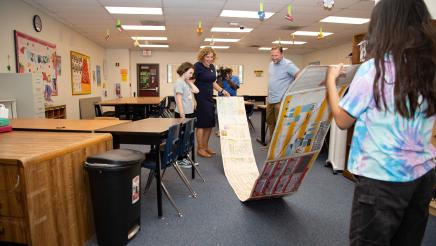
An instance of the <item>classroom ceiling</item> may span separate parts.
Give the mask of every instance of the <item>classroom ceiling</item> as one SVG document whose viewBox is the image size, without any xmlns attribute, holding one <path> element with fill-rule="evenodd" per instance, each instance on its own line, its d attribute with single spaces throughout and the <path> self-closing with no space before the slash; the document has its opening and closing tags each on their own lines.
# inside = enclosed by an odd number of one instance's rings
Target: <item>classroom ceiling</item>
<svg viewBox="0 0 436 246">
<path fill-rule="evenodd" d="M 353 35 L 366 32 L 368 24 L 355 25 L 345 24 L 322 23 L 318 21 L 328 16 L 335 16 L 369 18 L 374 4 L 374 0 L 336 0 L 332 10 L 324 9 L 322 0 L 263 0 L 264 11 L 275 13 L 272 17 L 265 20 L 228 17 L 219 17 L 223 9 L 259 11 L 259 0 L 100 0 L 24 0 L 24 1 L 51 16 L 100 45 L 107 48 L 127 48 L 131 50 L 143 50 L 144 48 L 136 48 L 131 36 L 163 36 L 168 37 L 168 41 L 147 41 L 151 44 L 169 44 L 169 48 L 145 48 L 155 51 L 159 50 L 168 51 L 198 51 L 201 45 L 210 45 L 203 39 L 213 37 L 214 39 L 221 38 L 236 38 L 241 40 L 236 43 L 225 43 L 215 42 L 215 45 L 229 45 L 230 49 L 218 51 L 227 52 L 259 53 L 268 51 L 259 51 L 257 47 L 271 47 L 274 40 L 291 40 L 291 33 L 295 31 L 312 31 L 319 32 L 321 25 L 324 32 L 331 32 L 335 34 L 321 38 L 306 36 L 295 36 L 295 41 L 304 41 L 308 43 L 301 45 L 282 45 L 289 48 L 287 53 L 298 54 L 303 54 L 335 46 L 352 40 Z M 161 7 L 164 15 L 130 15 L 122 14 L 111 15 L 104 6 L 137 7 Z M 165 25 L 166 31 L 125 31 L 119 32 L 116 28 L 116 22 L 119 18 L 122 25 L 139 25 L 143 24 L 154 25 Z M 211 33 L 210 28 L 215 27 L 231 27 L 231 22 L 239 23 L 236 27 L 254 28 L 250 33 Z M 284 18 L 288 11 L 288 6 L 291 2 L 294 21 L 290 22 Z M 203 33 L 199 36 L 196 31 L 199 21 L 202 21 Z M 104 39 L 108 29 L 111 35 L 108 40 Z"/>
</svg>

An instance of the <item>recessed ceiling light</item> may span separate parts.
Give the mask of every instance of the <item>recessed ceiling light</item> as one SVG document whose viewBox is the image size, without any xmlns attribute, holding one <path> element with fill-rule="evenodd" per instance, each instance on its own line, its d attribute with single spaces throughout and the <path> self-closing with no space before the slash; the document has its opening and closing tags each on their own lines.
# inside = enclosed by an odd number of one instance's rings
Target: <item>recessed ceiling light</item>
<svg viewBox="0 0 436 246">
<path fill-rule="evenodd" d="M 106 6 L 105 8 L 107 9 L 109 13 L 114 14 L 136 14 L 155 15 L 162 15 L 162 9 L 160 8 L 155 8 L 135 7 L 118 7 Z"/>
<path fill-rule="evenodd" d="M 156 30 L 163 31 L 165 30 L 165 26 L 155 26 L 137 25 L 122 25 L 122 28 L 125 30 Z"/>
<path fill-rule="evenodd" d="M 205 46 L 200 46 L 200 48 L 209 47 L 213 48 L 214 49 L 227 49 L 231 46 L 215 46 L 203 45 Z"/>
<path fill-rule="evenodd" d="M 163 45 L 153 44 L 155 45 L 151 44 L 140 44 L 139 47 L 143 47 L 146 48 L 144 47 L 151 48 L 167 48 L 170 46 L 166 44 L 167 45 Z"/>
<path fill-rule="evenodd" d="M 212 27 L 211 32 L 234 32 L 247 33 L 252 31 L 254 29 L 250 28 L 228 27 Z"/>
<path fill-rule="evenodd" d="M 227 17 L 246 18 L 253 18 L 258 19 L 259 17 L 259 15 L 257 11 L 249 11 L 231 10 L 223 10 L 220 15 L 222 17 Z M 271 17 L 271 16 L 275 14 L 271 12 L 265 12 L 265 19 L 267 19 Z"/>
<path fill-rule="evenodd" d="M 291 34 L 293 34 L 299 36 L 318 36 L 319 34 L 319 32 L 305 31 L 297 31 Z M 334 33 L 328 32 L 323 32 L 324 36 L 328 36 L 333 34 Z"/>
<path fill-rule="evenodd" d="M 277 41 L 273 41 L 272 43 L 277 44 L 283 44 L 290 45 L 294 44 L 297 45 L 301 45 L 306 43 L 308 42 L 300 41 L 283 41 L 275 40 Z"/>
<path fill-rule="evenodd" d="M 207 38 L 203 41 L 209 42 L 213 42 L 211 41 L 216 42 L 237 42 L 241 39 L 234 39 L 218 38 Z"/>
<path fill-rule="evenodd" d="M 262 47 L 258 48 L 258 50 L 266 51 L 270 51 L 272 47 Z M 287 50 L 288 48 L 283 47 L 283 50 Z"/>
<path fill-rule="evenodd" d="M 364 18 L 359 18 L 345 17 L 333 16 L 329 16 L 325 18 L 319 21 L 322 22 L 337 23 L 346 24 L 362 24 L 366 23 L 370 21 L 370 19 Z"/>
<path fill-rule="evenodd" d="M 167 37 L 130 37 L 134 40 L 140 40 L 155 41 L 166 41 L 167 39 Z"/>
</svg>

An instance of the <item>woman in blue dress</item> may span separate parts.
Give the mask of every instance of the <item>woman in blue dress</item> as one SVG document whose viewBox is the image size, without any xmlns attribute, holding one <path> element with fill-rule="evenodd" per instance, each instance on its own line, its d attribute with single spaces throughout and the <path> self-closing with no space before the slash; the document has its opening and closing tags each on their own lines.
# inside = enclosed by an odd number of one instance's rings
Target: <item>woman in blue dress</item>
<svg viewBox="0 0 436 246">
<path fill-rule="evenodd" d="M 197 106 L 195 110 L 195 115 L 197 119 L 196 124 L 197 152 L 198 156 L 210 158 L 216 153 L 208 147 L 208 144 L 212 129 L 215 125 L 215 105 L 213 99 L 213 90 L 220 92 L 225 96 L 229 96 L 229 93 L 227 92 L 216 83 L 216 70 L 213 64 L 216 58 L 216 52 L 210 47 L 203 47 L 197 55 L 198 62 L 194 64 L 195 70 L 194 76 L 196 80 L 195 84 L 199 90 L 199 93 L 195 94 L 195 98 L 197 102 Z"/>
</svg>

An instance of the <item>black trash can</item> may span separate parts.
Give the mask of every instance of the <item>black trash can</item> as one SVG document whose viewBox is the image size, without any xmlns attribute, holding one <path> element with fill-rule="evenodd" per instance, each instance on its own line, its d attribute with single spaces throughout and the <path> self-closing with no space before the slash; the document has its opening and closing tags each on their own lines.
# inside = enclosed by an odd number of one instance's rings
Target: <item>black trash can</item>
<svg viewBox="0 0 436 246">
<path fill-rule="evenodd" d="M 88 172 L 94 216 L 95 226 L 98 244 L 104 246 L 114 246 L 125 245 L 140 229 L 140 179 L 141 163 L 144 158 L 144 154 L 138 151 L 126 149 L 116 149 L 101 154 L 88 157 L 86 162 L 85 167 Z"/>
</svg>

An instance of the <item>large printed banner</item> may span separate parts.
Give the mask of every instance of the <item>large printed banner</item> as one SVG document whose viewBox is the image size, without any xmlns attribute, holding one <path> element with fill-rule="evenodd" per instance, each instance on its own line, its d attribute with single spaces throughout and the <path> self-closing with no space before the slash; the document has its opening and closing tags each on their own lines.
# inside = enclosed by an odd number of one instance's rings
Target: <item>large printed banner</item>
<svg viewBox="0 0 436 246">
<path fill-rule="evenodd" d="M 257 168 L 253 153 L 245 111 L 243 99 L 239 97 L 217 97 L 217 105 L 220 130 L 220 136 L 224 170 L 230 184 L 241 201 L 285 196 L 297 192 L 307 172 L 311 168 L 319 153 L 330 125 L 331 117 L 325 96 L 325 87 L 323 82 L 326 76 L 327 66 L 309 66 L 302 70 L 301 75 L 288 89 L 282 102 L 278 120 L 270 145 L 267 158 L 260 174 Z M 338 94 L 342 96 L 355 74 L 357 66 L 348 66 L 345 74 L 337 79 Z"/>
</svg>

